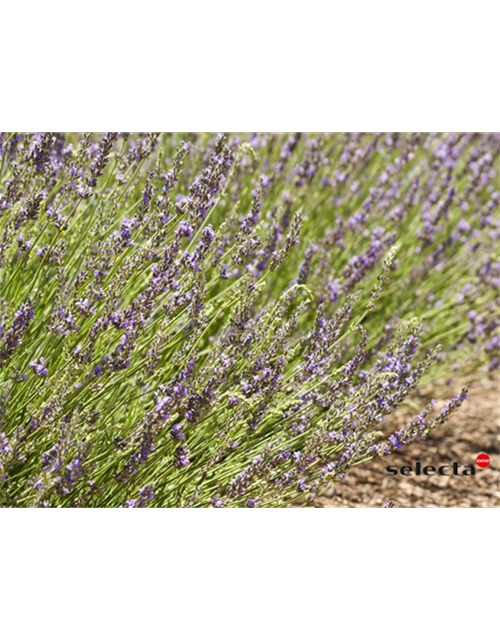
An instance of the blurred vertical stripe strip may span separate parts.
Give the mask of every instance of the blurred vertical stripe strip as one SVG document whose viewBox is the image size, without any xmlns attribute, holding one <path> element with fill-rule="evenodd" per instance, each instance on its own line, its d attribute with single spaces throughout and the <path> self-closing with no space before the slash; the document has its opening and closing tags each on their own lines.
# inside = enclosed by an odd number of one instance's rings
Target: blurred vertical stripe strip
<svg viewBox="0 0 500 640">
<path fill-rule="evenodd" d="M 212 640 L 495 640 L 500 638 L 500 507 L 388 507 L 196 508 L 54 508 L 48 507 L 0 508 L 0 640 L 84 640 L 91 639 L 146 640 L 159 638 Z"/>
</svg>

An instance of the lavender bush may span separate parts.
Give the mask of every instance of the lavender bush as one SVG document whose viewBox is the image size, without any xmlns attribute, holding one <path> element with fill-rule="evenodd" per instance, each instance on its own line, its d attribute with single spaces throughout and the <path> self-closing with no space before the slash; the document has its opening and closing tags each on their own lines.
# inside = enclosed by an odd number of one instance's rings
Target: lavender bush
<svg viewBox="0 0 500 640">
<path fill-rule="evenodd" d="M 203 135 L 199 134 L 43 134 L 0 134 L 0 502 L 1 506 L 246 507 L 282 506 L 297 500 L 304 504 L 327 483 L 341 479 L 352 466 L 383 456 L 426 436 L 466 399 L 467 387 L 438 413 L 431 403 L 404 428 L 392 433 L 387 419 L 422 383 L 499 367 L 500 222 L 498 217 L 500 136 L 472 134 Z"/>
</svg>

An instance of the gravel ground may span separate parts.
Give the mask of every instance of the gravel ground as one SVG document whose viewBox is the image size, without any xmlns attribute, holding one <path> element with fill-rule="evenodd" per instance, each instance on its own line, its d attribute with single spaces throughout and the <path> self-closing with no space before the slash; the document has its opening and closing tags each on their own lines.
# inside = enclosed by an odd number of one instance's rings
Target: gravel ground
<svg viewBox="0 0 500 640">
<path fill-rule="evenodd" d="M 322 508 L 357 507 L 381 507 L 393 499 L 396 507 L 500 507 L 500 379 L 484 379 L 471 386 L 469 399 L 446 423 L 424 442 L 412 445 L 399 454 L 356 467 L 349 472 L 344 481 L 335 484 L 315 500 L 315 506 Z M 473 464 L 476 470 L 476 476 L 424 476 L 390 476 L 385 467 L 394 465 L 398 467 L 409 465 L 414 468 L 419 459 L 423 466 L 430 465 L 435 467 L 456 462 L 462 465 Z M 478 453 L 487 453 L 492 461 L 486 469 L 480 469 L 475 462 Z M 451 397 L 456 390 L 447 388 L 434 393 L 442 397 Z M 419 399 L 424 405 L 430 390 L 426 390 Z"/>
</svg>

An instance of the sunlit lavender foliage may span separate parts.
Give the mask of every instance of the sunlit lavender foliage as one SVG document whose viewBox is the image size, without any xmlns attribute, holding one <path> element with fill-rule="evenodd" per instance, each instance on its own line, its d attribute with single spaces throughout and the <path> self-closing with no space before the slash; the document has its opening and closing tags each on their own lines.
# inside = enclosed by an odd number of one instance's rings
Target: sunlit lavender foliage
<svg viewBox="0 0 500 640">
<path fill-rule="evenodd" d="M 500 220 L 498 215 L 500 138 L 499 134 L 205 134 L 42 134 L 0 134 L 0 506 L 242 507 L 283 506 L 293 501 L 308 502 L 325 484 L 341 479 L 352 466 L 385 455 L 426 436 L 466 399 L 466 388 L 438 413 L 432 403 L 395 433 L 388 418 L 422 383 L 499 369 Z"/>
</svg>

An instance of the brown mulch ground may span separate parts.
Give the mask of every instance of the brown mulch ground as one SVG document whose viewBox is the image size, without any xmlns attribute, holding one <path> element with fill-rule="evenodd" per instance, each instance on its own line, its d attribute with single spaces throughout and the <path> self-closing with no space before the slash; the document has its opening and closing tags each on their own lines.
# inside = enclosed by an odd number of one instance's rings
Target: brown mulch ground
<svg viewBox="0 0 500 640">
<path fill-rule="evenodd" d="M 424 442 L 413 444 L 400 453 L 353 468 L 342 481 L 330 487 L 316 499 L 314 506 L 322 508 L 359 507 L 382 507 L 391 500 L 395 501 L 395 507 L 500 507 L 500 381 L 496 379 L 484 379 L 472 385 L 467 402 Z M 415 470 L 415 464 L 420 459 L 422 466 L 431 465 L 435 467 L 456 462 L 463 465 L 473 464 L 476 470 L 476 476 L 453 475 L 447 476 L 403 476 L 398 472 L 398 476 L 390 476 L 385 467 L 411 465 Z M 486 469 L 480 469 L 475 462 L 478 453 L 487 453 L 492 461 Z M 456 388 L 440 388 L 436 394 L 447 399 L 454 395 Z M 429 399 L 426 389 L 419 400 L 424 405 Z M 401 414 L 393 427 L 399 428 L 405 421 Z"/>
</svg>

